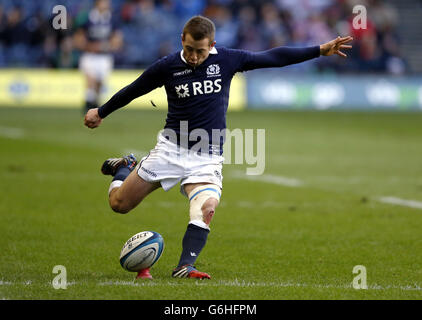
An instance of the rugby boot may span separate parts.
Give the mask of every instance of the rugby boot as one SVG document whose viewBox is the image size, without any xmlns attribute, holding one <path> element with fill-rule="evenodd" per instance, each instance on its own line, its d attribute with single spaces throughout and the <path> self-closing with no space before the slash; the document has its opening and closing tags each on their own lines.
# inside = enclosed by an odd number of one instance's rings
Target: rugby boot
<svg viewBox="0 0 422 320">
<path fill-rule="evenodd" d="M 177 278 L 193 278 L 202 279 L 211 279 L 210 275 L 206 273 L 198 271 L 193 265 L 184 265 L 174 269 L 172 273 L 172 277 Z"/>
<path fill-rule="evenodd" d="M 101 168 L 101 172 L 105 175 L 109 175 L 114 176 L 119 168 L 122 166 L 126 166 L 127 167 L 131 170 L 136 166 L 137 162 L 136 157 L 132 154 L 129 155 L 121 158 L 110 158 L 106 160 L 103 164 Z"/>
</svg>

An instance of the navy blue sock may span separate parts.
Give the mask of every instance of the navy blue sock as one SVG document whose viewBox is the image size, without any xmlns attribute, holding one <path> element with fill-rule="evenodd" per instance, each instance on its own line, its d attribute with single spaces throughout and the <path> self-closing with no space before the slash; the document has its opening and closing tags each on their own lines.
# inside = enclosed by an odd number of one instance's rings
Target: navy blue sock
<svg viewBox="0 0 422 320">
<path fill-rule="evenodd" d="M 188 224 L 188 226 L 183 239 L 182 244 L 183 250 L 179 262 L 178 266 L 189 264 L 194 264 L 201 251 L 206 243 L 209 232 L 209 230 L 202 228 L 192 224 Z"/>
<path fill-rule="evenodd" d="M 125 180 L 130 173 L 131 171 L 128 167 L 124 166 L 120 166 L 122 167 L 118 168 L 116 173 L 112 181 L 118 180 L 123 181 Z"/>
</svg>

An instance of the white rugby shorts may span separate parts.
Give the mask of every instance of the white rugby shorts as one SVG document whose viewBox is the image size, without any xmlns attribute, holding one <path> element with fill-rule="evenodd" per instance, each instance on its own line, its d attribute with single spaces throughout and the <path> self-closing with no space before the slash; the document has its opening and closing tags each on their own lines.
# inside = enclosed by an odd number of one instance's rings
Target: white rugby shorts
<svg viewBox="0 0 422 320">
<path fill-rule="evenodd" d="M 109 75 L 113 68 L 114 60 L 112 55 L 109 54 L 84 53 L 81 57 L 79 63 L 79 67 L 82 72 L 94 78 L 98 81 L 103 81 Z"/>
<path fill-rule="evenodd" d="M 167 191 L 180 182 L 180 190 L 182 194 L 186 196 L 183 185 L 191 183 L 209 183 L 217 185 L 222 189 L 222 168 L 224 159 L 223 156 L 212 154 L 200 154 L 192 152 L 185 148 L 181 147 L 170 141 L 160 134 L 156 145 L 147 156 L 143 157 L 136 167 L 137 173 L 143 180 L 152 183 L 160 182 L 163 189 Z"/>
</svg>

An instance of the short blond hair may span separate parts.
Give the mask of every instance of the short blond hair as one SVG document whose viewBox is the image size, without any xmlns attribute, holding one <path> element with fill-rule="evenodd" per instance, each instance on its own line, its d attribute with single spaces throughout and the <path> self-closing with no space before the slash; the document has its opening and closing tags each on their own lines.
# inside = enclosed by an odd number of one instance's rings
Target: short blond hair
<svg viewBox="0 0 422 320">
<path fill-rule="evenodd" d="M 208 38 L 211 44 L 214 40 L 215 34 L 215 25 L 210 19 L 200 15 L 197 15 L 188 20 L 185 25 L 183 29 L 183 38 L 187 34 L 191 35 L 193 39 L 197 41 L 206 38 Z"/>
</svg>

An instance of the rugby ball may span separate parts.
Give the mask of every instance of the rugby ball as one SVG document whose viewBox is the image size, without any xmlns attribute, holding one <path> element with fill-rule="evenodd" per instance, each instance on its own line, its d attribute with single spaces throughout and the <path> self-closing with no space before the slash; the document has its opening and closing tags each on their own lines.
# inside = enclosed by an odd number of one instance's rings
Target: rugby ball
<svg viewBox="0 0 422 320">
<path fill-rule="evenodd" d="M 159 233 L 152 231 L 144 231 L 136 234 L 126 241 L 121 251 L 120 258 L 120 265 L 126 270 L 135 272 L 153 266 L 158 261 L 162 254 L 164 247 L 164 242 L 163 238 Z"/>
</svg>

